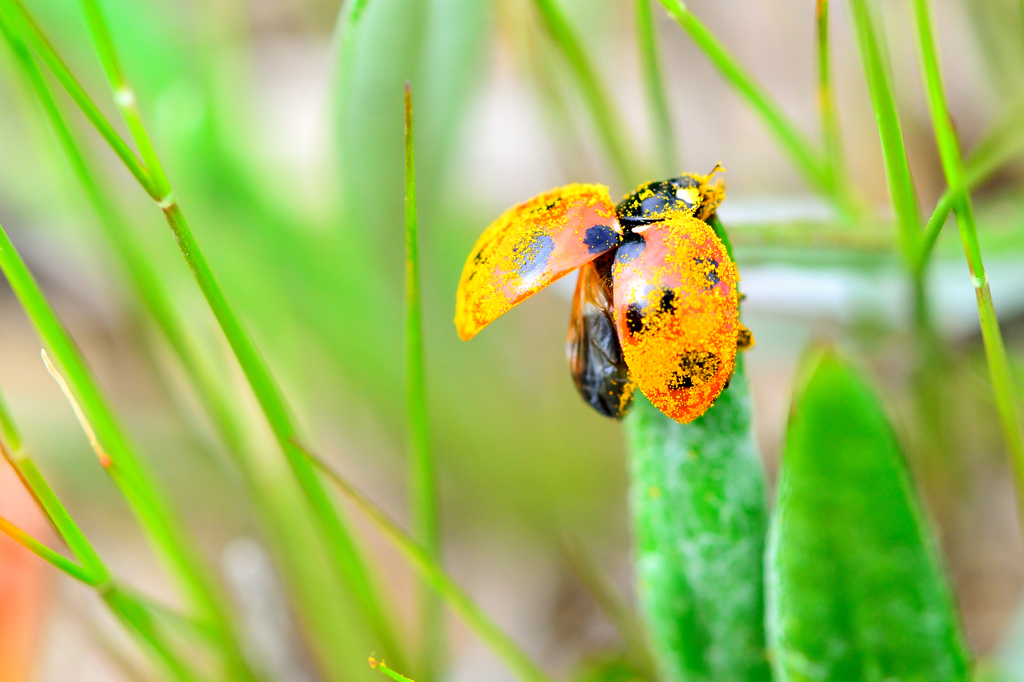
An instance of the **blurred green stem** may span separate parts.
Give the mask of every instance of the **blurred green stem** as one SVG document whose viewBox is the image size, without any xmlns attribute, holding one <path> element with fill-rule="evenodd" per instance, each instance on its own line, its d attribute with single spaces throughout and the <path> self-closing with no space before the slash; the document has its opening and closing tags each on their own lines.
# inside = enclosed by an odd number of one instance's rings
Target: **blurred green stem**
<svg viewBox="0 0 1024 682">
<path fill-rule="evenodd" d="M 825 162 L 830 181 L 833 186 L 845 186 L 846 180 L 838 115 L 832 84 L 831 58 L 829 34 L 829 0 L 816 0 L 816 26 L 818 69 L 818 104 L 822 126 L 823 143 L 825 152 Z"/>
<path fill-rule="evenodd" d="M 651 0 L 634 0 L 634 12 L 642 71 L 654 141 L 661 174 L 667 177 L 677 175 L 680 171 L 677 150 L 677 143 L 673 129 L 667 95 L 665 91 L 662 71 L 658 51 L 657 32 L 650 4 Z"/>
<path fill-rule="evenodd" d="M 953 207 L 957 220 L 977 298 L 982 334 L 998 413 L 1007 449 L 1014 468 L 1018 499 L 1018 507 L 1024 532 L 1024 442 L 1014 397 L 1013 381 L 979 246 L 971 199 L 958 142 L 946 100 L 933 33 L 931 13 L 928 0 L 913 0 L 919 47 L 929 107 L 947 183 L 953 196 Z"/>
<path fill-rule="evenodd" d="M 115 101 L 146 164 L 152 188 L 149 192 L 163 212 L 182 253 L 241 366 L 300 486 L 319 519 L 332 555 L 359 599 L 369 623 L 388 652 L 395 657 L 401 656 L 397 643 L 370 577 L 338 509 L 314 471 L 290 442 L 297 432 L 278 385 L 248 332 L 227 301 L 196 241 L 174 194 L 137 109 L 134 94 L 124 77 L 106 24 L 95 0 L 81 0 L 95 48 L 114 94 Z"/>
<path fill-rule="evenodd" d="M 29 84 L 35 93 L 74 174 L 116 253 L 137 295 L 176 355 L 195 386 L 198 395 L 230 451 L 238 457 L 244 449 L 242 427 L 220 380 L 199 349 L 172 302 L 172 298 L 130 228 L 123 220 L 110 197 L 101 187 L 98 174 L 90 167 L 40 70 L 19 37 L 11 32 L 6 34 Z"/>
<path fill-rule="evenodd" d="M 569 63 L 608 154 L 623 186 L 628 188 L 640 181 L 629 141 L 625 130 L 607 92 L 593 65 L 587 56 L 578 37 L 557 4 L 557 0 L 533 0 L 547 28 Z"/>
<path fill-rule="evenodd" d="M 6 5 L 9 9 L 4 20 L 10 27 L 6 30 L 12 35 L 17 35 L 34 49 L 75 103 L 150 196 L 157 200 L 159 195 L 152 182 L 148 171 L 91 99 L 56 52 L 39 27 L 18 0 L 0 0 L 0 6 Z"/>
<path fill-rule="evenodd" d="M 1024 150 L 1024 105 L 1018 104 L 1011 108 L 1001 122 L 989 131 L 975 147 L 963 162 L 964 179 L 968 191 L 971 191 L 991 176 L 997 170 Z M 926 268 L 935 244 L 953 206 L 955 196 L 951 188 L 947 188 L 940 198 L 927 224 L 914 257 L 913 266 L 914 270 L 922 270 Z"/>
<path fill-rule="evenodd" d="M 376 505 L 343 476 L 311 451 L 303 447 L 296 441 L 296 445 L 311 462 L 332 481 L 345 497 L 361 510 L 364 514 L 406 559 L 424 581 L 428 583 L 481 639 L 522 679 L 531 682 L 553 682 L 514 641 L 506 635 L 454 581 L 447 575 L 443 569 L 416 540 L 407 534 Z"/>
<path fill-rule="evenodd" d="M 848 0 L 859 46 L 866 80 L 877 123 L 891 199 L 899 230 L 902 254 L 908 265 L 912 262 L 915 249 L 918 244 L 921 222 L 916 191 L 912 178 L 903 138 L 885 45 L 880 42 L 882 34 L 878 29 L 867 0 Z"/>
<path fill-rule="evenodd" d="M 341 569 L 361 603 L 367 618 L 386 650 L 397 658 L 401 655 L 378 595 L 349 529 L 320 479 L 291 442 L 298 434 L 278 385 L 248 332 L 229 304 L 205 259 L 177 202 L 162 207 L 174 237 L 236 356 L 258 400 L 293 473 L 312 507 L 328 540 L 327 544 L 333 559 Z"/>
<path fill-rule="evenodd" d="M 0 266 L 36 329 L 64 371 L 69 388 L 87 423 L 95 432 L 100 448 L 100 460 L 122 492 L 160 556 L 202 618 L 217 623 L 220 628 L 220 644 L 228 662 L 241 679 L 251 678 L 231 633 L 230 620 L 213 582 L 199 559 L 197 550 L 188 538 L 164 497 L 130 445 L 75 345 L 55 314 L 4 230 L 0 225 Z"/>
<path fill-rule="evenodd" d="M 681 0 L 660 0 L 662 5 L 712 62 L 727 81 L 765 122 L 811 185 L 830 196 L 847 211 L 853 211 L 847 192 L 830 178 L 826 163 L 799 129 L 767 92 L 735 59 L 720 42 Z"/>
<path fill-rule="evenodd" d="M 0 530 L 35 555 L 72 577 L 91 586 L 96 586 L 96 577 L 82 566 L 69 559 L 32 537 L 27 533 L 0 516 Z"/>
<path fill-rule="evenodd" d="M 147 610 L 141 601 L 125 593 L 115 584 L 107 567 L 23 447 L 20 434 L 1 394 L 0 396 L 0 454 L 11 466 L 40 509 L 81 564 L 77 564 L 44 545 L 4 519 L 0 519 L 0 529 L 24 547 L 52 565 L 78 580 L 95 588 L 114 613 L 129 630 L 160 659 L 177 680 L 195 680 L 196 676 L 157 631 L 146 621 L 136 617 L 138 612 Z"/>
<path fill-rule="evenodd" d="M 411 86 L 406 82 L 405 91 L 405 180 L 406 314 L 408 405 L 408 421 L 412 480 L 411 499 L 414 535 L 435 562 L 441 564 L 440 517 L 436 465 L 429 441 L 426 401 L 420 282 L 416 190 L 414 125 Z M 421 586 L 420 604 L 422 660 L 424 668 L 420 676 L 426 682 L 437 678 L 444 664 L 445 654 L 444 619 L 442 603 L 426 583 Z"/>
</svg>

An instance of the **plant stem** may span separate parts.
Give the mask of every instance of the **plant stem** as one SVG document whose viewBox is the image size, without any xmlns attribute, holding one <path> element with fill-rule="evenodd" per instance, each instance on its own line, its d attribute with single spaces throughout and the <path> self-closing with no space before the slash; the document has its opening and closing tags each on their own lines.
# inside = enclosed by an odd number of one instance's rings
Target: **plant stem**
<svg viewBox="0 0 1024 682">
<path fill-rule="evenodd" d="M 111 583 L 101 593 L 103 600 L 125 626 L 134 632 L 165 666 L 175 679 L 185 682 L 200 682 L 204 678 L 188 665 L 184 659 L 173 650 L 164 638 L 146 607 L 116 584 Z"/>
<path fill-rule="evenodd" d="M 657 32 L 649 0 L 635 0 L 634 7 L 638 44 L 650 119 L 653 132 L 656 155 L 659 161 L 661 172 L 666 178 L 680 173 L 676 141 L 658 53 Z"/>
<path fill-rule="evenodd" d="M 702 417 L 684 425 L 667 418 L 644 397 L 638 395 L 624 425 L 631 470 L 630 503 L 636 540 L 635 561 L 640 602 L 659 667 L 666 682 L 706 682 L 710 680 L 741 680 L 745 682 L 767 682 L 771 679 L 765 644 L 763 557 L 767 520 L 763 474 L 751 431 L 750 401 L 741 358 L 737 358 L 737 366 L 730 385 Z"/>
<path fill-rule="evenodd" d="M 17 35 L 7 34 L 29 84 L 34 91 L 49 121 L 74 174 L 116 253 L 137 295 L 178 358 L 195 387 L 198 396 L 231 453 L 239 460 L 244 449 L 242 428 L 219 379 L 198 347 L 172 302 L 172 298 L 140 244 L 122 218 L 109 195 L 104 191 L 76 141 L 39 68 Z"/>
<path fill-rule="evenodd" d="M 623 186 L 631 187 L 639 180 L 625 130 L 603 84 L 583 49 L 578 37 L 574 32 L 555 0 L 533 0 L 554 40 L 568 61 L 606 150 Z"/>
<path fill-rule="evenodd" d="M 831 184 L 835 186 L 842 186 L 846 183 L 839 122 L 832 81 L 829 29 L 829 0 L 816 0 L 816 27 L 818 67 L 818 103 L 822 126 L 823 144 L 825 152 L 825 163 Z"/>
<path fill-rule="evenodd" d="M 830 181 L 826 166 L 821 156 L 767 92 L 735 59 L 725 47 L 689 9 L 681 0 L 659 0 L 668 12 L 689 35 L 738 93 L 765 122 L 811 185 L 834 198 L 837 202 L 844 203 L 843 193 Z"/>
<path fill-rule="evenodd" d="M 371 657 L 370 660 L 370 666 L 375 669 L 377 669 L 387 676 L 399 682 L 414 682 L 411 679 L 404 676 L 388 667 L 383 660 L 379 661 Z"/>
<path fill-rule="evenodd" d="M 1009 363 L 995 311 L 978 241 L 972 205 L 959 145 L 947 105 L 933 32 L 931 15 L 928 0 L 913 0 L 919 48 L 929 107 L 947 183 L 954 198 L 953 205 L 977 299 L 982 335 L 989 367 L 990 376 L 1003 435 L 1015 474 L 1019 511 L 1024 532 L 1024 442 L 1014 397 L 1013 383 Z"/>
<path fill-rule="evenodd" d="M 95 48 L 115 96 L 115 101 L 148 168 L 152 189 L 149 193 L 161 209 L 185 259 L 241 366 L 300 486 L 321 524 L 331 555 L 360 601 L 367 619 L 384 647 L 396 658 L 402 656 L 378 596 L 349 531 L 326 489 L 312 468 L 291 443 L 297 432 L 280 389 L 251 337 L 229 304 L 204 257 L 175 196 L 139 114 L 133 92 L 126 81 L 100 9 L 94 0 L 81 0 Z"/>
<path fill-rule="evenodd" d="M 372 627 L 386 649 L 396 657 L 401 655 L 372 582 L 341 514 L 313 469 L 292 443 L 298 434 L 279 387 L 250 335 L 229 304 L 205 259 L 177 202 L 173 201 L 163 212 L 184 257 L 240 364 L 250 384 L 293 473 L 322 526 L 332 558 L 341 569 L 360 602 Z"/>
<path fill-rule="evenodd" d="M 441 564 L 440 515 L 436 465 L 429 441 L 426 401 L 418 238 L 418 221 L 416 196 L 414 125 L 411 86 L 407 81 L 405 88 L 405 207 L 406 289 L 406 359 L 408 390 L 408 432 L 411 468 L 411 503 L 414 535 L 435 562 Z M 442 605 L 434 591 L 424 582 L 421 586 L 420 615 L 423 670 L 421 677 L 427 681 L 435 679 L 440 673 L 445 660 L 444 615 Z"/>
<path fill-rule="evenodd" d="M 101 461 L 121 490 L 161 558 L 203 619 L 218 623 L 221 627 L 222 638 L 221 645 L 233 649 L 227 612 L 197 554 L 160 491 L 130 445 L 75 345 L 58 319 L 4 230 L 0 225 L 0 266 L 38 333 L 63 369 L 72 396 L 80 408 L 84 419 L 94 431 L 101 450 Z"/>
<path fill-rule="evenodd" d="M 121 619 L 126 628 L 148 646 L 178 679 L 188 680 L 196 677 L 186 672 L 187 666 L 174 654 L 156 631 L 132 616 L 133 612 L 146 608 L 142 601 L 125 593 L 119 598 L 110 598 L 120 592 L 105 564 L 29 456 L 23 449 L 19 432 L 2 396 L 0 396 L 0 424 L 3 432 L 0 438 L 0 453 L 12 467 L 41 510 L 82 565 L 79 565 L 47 547 L 5 520 L 0 519 L 0 529 L 35 554 L 72 577 L 95 588 L 117 617 Z"/>
<path fill-rule="evenodd" d="M 867 84 L 876 118 L 882 148 L 890 194 L 899 230 L 902 254 L 908 265 L 912 263 L 920 232 L 921 221 L 916 192 L 911 173 L 904 143 L 890 75 L 891 71 L 884 46 L 879 42 L 881 34 L 877 29 L 867 0 L 849 0 L 851 12 L 855 27 Z"/>
<path fill-rule="evenodd" d="M 146 168 L 113 127 L 75 78 L 66 65 L 56 52 L 39 27 L 18 0 L 0 0 L 0 7 L 6 5 L 9 9 L 4 22 L 10 26 L 8 30 L 17 34 L 30 44 L 79 108 L 150 196 L 158 196 Z"/>
<path fill-rule="evenodd" d="M 1024 127 L 1020 124 L 1024 113 L 1024 106 L 1018 105 L 1013 107 L 1001 123 L 993 128 L 976 146 L 964 161 L 964 178 L 968 191 L 971 191 L 1024 149 Z M 948 187 L 941 196 L 927 224 L 913 263 L 914 270 L 922 271 L 926 268 L 938 237 L 953 207 L 954 193 Z"/>
<path fill-rule="evenodd" d="M 520 677 L 531 682 L 551 682 L 551 680 L 513 640 L 509 638 L 445 572 L 431 557 L 429 553 L 343 476 L 316 455 L 296 442 L 296 446 L 319 470 L 333 482 L 346 498 L 356 505 L 406 559 L 423 580 L 427 582 L 481 639 Z"/>
<path fill-rule="evenodd" d="M 18 543 L 43 560 L 79 581 L 92 586 L 96 585 L 95 576 L 85 568 L 48 547 L 5 519 L 0 516 L 0 530 Z"/>
</svg>

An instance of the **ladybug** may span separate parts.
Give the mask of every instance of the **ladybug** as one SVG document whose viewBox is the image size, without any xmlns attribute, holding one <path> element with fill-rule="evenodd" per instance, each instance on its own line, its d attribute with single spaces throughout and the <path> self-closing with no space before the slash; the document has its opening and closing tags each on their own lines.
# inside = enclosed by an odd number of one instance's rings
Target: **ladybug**
<svg viewBox="0 0 1024 682">
<path fill-rule="evenodd" d="M 572 379 L 584 400 L 602 415 L 620 419 L 628 410 L 637 387 L 666 415 L 684 424 L 704 414 L 727 385 L 734 371 L 736 352 L 753 346 L 753 335 L 739 322 L 736 267 L 710 223 L 725 194 L 722 180 L 711 181 L 719 167 L 707 175 L 687 173 L 668 180 L 645 183 L 615 206 L 605 185 L 573 184 L 552 190 L 509 209 L 482 233 L 465 264 L 457 292 L 455 323 L 460 338 L 467 340 L 516 304 L 574 270 L 579 270 L 567 340 L 567 352 Z"/>
</svg>

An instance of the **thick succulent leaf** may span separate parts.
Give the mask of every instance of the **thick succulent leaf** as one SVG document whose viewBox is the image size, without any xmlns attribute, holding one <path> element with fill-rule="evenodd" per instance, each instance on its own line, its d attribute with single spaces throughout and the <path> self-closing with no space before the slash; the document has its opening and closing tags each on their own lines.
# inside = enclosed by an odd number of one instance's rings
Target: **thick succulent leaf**
<svg viewBox="0 0 1024 682">
<path fill-rule="evenodd" d="M 770 678 L 764 635 L 763 558 L 767 518 L 763 473 L 751 429 L 750 399 L 741 361 L 730 385 L 703 416 L 685 425 L 671 420 L 640 395 L 624 422 L 631 461 L 632 484 L 630 498 L 635 525 L 639 597 L 665 682 L 768 682 Z"/>
<path fill-rule="evenodd" d="M 932 536 L 919 505 L 896 439 L 874 395 L 854 370 L 829 352 L 813 361 L 809 380 L 796 402 L 788 431 L 768 562 L 769 629 L 779 680 L 944 681 L 967 680 L 967 657 L 950 594 L 934 550 Z"/>
<path fill-rule="evenodd" d="M 651 402 L 673 419 L 685 423 L 697 418 L 711 406 L 733 374 L 739 329 L 738 311 L 737 272 L 723 244 L 708 224 L 688 214 L 681 213 L 664 221 L 643 227 L 643 240 L 624 243 L 618 250 L 613 271 L 616 326 L 631 376 Z"/>
<path fill-rule="evenodd" d="M 541 194 L 508 210 L 485 230 L 474 247 L 464 267 L 457 293 L 455 322 L 460 338 L 470 339 L 485 326 L 515 305 L 561 277 L 589 262 L 618 245 L 621 240 L 621 230 L 606 186 L 573 184 Z"/>
</svg>

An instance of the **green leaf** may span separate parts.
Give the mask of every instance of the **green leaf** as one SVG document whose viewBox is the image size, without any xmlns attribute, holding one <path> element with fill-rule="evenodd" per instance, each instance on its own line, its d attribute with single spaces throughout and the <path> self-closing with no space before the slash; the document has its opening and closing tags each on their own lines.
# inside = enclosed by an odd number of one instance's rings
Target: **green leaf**
<svg viewBox="0 0 1024 682">
<path fill-rule="evenodd" d="M 750 399 L 741 361 L 729 387 L 706 414 L 689 424 L 678 424 L 653 407 L 647 399 L 639 395 L 625 424 L 632 468 L 631 502 L 636 525 L 637 551 L 637 577 L 642 606 L 665 679 L 671 682 L 770 680 L 763 629 L 763 554 L 767 522 L 763 473 L 751 431 Z"/>
<path fill-rule="evenodd" d="M 919 505 L 896 438 L 874 394 L 852 368 L 829 352 L 812 362 L 810 377 L 795 404 L 788 431 L 768 556 L 768 628 L 779 680 L 917 680 L 933 682 L 968 679 L 968 661 L 952 599 L 935 552 L 930 530 Z"/>
</svg>

